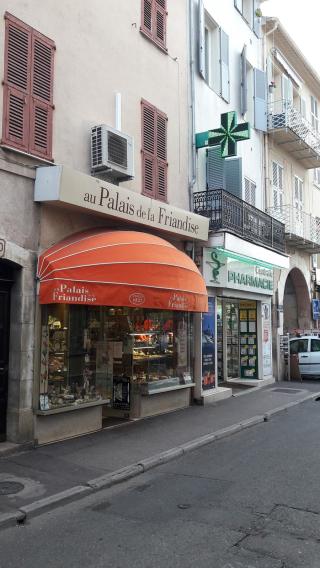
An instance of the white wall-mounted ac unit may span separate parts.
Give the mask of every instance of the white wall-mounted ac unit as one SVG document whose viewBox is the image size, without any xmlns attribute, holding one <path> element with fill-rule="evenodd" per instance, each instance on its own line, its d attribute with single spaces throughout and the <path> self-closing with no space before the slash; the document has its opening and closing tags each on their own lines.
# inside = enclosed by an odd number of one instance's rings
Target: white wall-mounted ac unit
<svg viewBox="0 0 320 568">
<path fill-rule="evenodd" d="M 134 176 L 134 145 L 132 137 L 104 124 L 95 126 L 91 130 L 91 171 L 93 175 L 101 175 L 106 178 L 121 181 L 132 179 Z"/>
</svg>

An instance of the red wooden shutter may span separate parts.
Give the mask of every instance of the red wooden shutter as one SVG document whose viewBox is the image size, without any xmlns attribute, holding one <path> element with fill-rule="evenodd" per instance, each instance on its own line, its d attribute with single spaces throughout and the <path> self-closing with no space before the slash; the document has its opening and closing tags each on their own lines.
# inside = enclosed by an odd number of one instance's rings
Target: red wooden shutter
<svg viewBox="0 0 320 568">
<path fill-rule="evenodd" d="M 5 52 L 4 75 L 4 88 L 3 143 L 28 152 L 29 122 L 30 92 L 31 41 L 31 32 L 29 28 L 21 22 L 5 14 Z"/>
<path fill-rule="evenodd" d="M 140 30 L 156 43 L 163 48 L 166 49 L 166 23 L 167 19 L 166 4 L 166 0 L 142 0 L 141 19 L 141 25 Z"/>
<path fill-rule="evenodd" d="M 53 60 L 54 46 L 52 42 L 37 32 L 33 30 L 32 39 L 32 58 L 31 81 L 31 98 L 30 121 L 30 152 L 41 157 L 49 159 L 52 157 L 52 125 L 53 93 Z"/>
<path fill-rule="evenodd" d="M 152 36 L 153 28 L 153 4 L 154 0 L 142 0 L 142 5 L 141 26 L 141 31 L 142 31 L 151 37 Z"/>
<path fill-rule="evenodd" d="M 156 113 L 155 108 L 143 101 L 142 102 L 142 177 L 142 193 L 150 197 L 155 197 L 155 187 L 156 165 Z"/>
<path fill-rule="evenodd" d="M 10 14 L 6 13 L 5 59 L 4 82 L 3 143 L 46 159 L 52 159 L 53 64 L 54 43 L 50 40 L 16 18 Z"/>
<path fill-rule="evenodd" d="M 155 0 L 155 6 L 154 25 L 155 39 L 162 47 L 166 48 L 166 16 L 167 18 L 166 9 L 166 0 Z"/>
<path fill-rule="evenodd" d="M 156 145 L 157 155 L 156 183 L 156 197 L 161 200 L 167 200 L 167 117 L 162 112 L 161 114 L 158 110 L 157 115 Z"/>
</svg>

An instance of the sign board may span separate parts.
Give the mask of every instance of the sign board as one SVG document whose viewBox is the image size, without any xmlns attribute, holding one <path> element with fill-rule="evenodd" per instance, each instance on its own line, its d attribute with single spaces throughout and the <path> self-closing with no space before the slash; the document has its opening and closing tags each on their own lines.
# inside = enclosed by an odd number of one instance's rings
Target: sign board
<svg viewBox="0 0 320 568">
<path fill-rule="evenodd" d="M 312 316 L 313 320 L 319 320 L 320 318 L 320 300 L 318 299 L 312 299 Z"/>
<path fill-rule="evenodd" d="M 204 248 L 203 257 L 203 273 L 207 286 L 229 288 L 253 292 L 257 294 L 273 295 L 273 268 L 265 268 L 255 263 L 253 258 L 252 263 L 244 262 L 228 257 L 226 253 L 222 253 L 214 248 Z"/>
<path fill-rule="evenodd" d="M 50 202 L 56 205 L 66 205 L 113 218 L 129 221 L 170 233 L 183 235 L 191 240 L 199 240 L 204 241 L 208 240 L 209 218 L 175 207 L 163 202 L 149 198 L 130 190 L 79 172 L 63 166 L 37 167 L 34 198 L 36 202 Z"/>
<path fill-rule="evenodd" d="M 262 323 L 263 356 L 263 376 L 272 375 L 272 343 L 271 320 L 271 303 L 261 303 Z"/>
<path fill-rule="evenodd" d="M 202 314 L 202 391 L 207 391 L 215 388 L 215 298 L 209 296 L 208 301 L 208 312 Z"/>
<path fill-rule="evenodd" d="M 5 253 L 5 241 L 4 239 L 0 239 L 0 258 L 4 257 Z"/>
</svg>

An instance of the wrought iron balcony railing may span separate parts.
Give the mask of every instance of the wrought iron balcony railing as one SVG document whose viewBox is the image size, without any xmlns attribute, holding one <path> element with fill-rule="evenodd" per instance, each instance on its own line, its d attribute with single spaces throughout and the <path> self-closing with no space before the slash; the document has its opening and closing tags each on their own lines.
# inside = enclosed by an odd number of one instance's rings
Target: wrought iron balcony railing
<svg viewBox="0 0 320 568">
<path fill-rule="evenodd" d="M 269 104 L 268 111 L 268 131 L 271 131 L 277 142 L 281 144 L 283 149 L 293 154 L 295 159 L 299 160 L 305 168 L 309 169 L 319 167 L 320 165 L 320 134 L 318 131 L 292 104 L 285 100 L 279 100 Z"/>
<path fill-rule="evenodd" d="M 284 206 L 268 208 L 267 212 L 273 217 L 279 221 L 285 224 L 285 228 L 286 240 L 298 248 L 302 248 L 306 251 L 312 253 L 320 252 L 320 219 L 310 214 L 303 211 L 299 208 L 288 205 L 282 205 Z"/>
<path fill-rule="evenodd" d="M 194 212 L 209 218 L 209 229 L 212 231 L 226 231 L 232 233 L 258 245 L 262 245 L 280 252 L 285 252 L 285 231 L 283 223 L 226 191 L 217 189 L 198 192 L 194 193 Z"/>
</svg>

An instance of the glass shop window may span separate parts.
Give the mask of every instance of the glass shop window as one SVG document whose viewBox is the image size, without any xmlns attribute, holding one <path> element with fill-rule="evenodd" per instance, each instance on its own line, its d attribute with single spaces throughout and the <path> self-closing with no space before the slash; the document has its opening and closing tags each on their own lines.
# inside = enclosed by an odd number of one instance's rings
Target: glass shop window
<svg viewBox="0 0 320 568">
<path fill-rule="evenodd" d="M 42 308 L 40 378 L 40 410 L 48 410 L 68 406 L 100 401 L 104 404 L 113 404 L 115 386 L 123 377 L 146 392 L 192 383 L 192 365 L 193 361 L 192 344 L 192 319 L 190 313 L 116 307 L 51 304 Z"/>
</svg>

